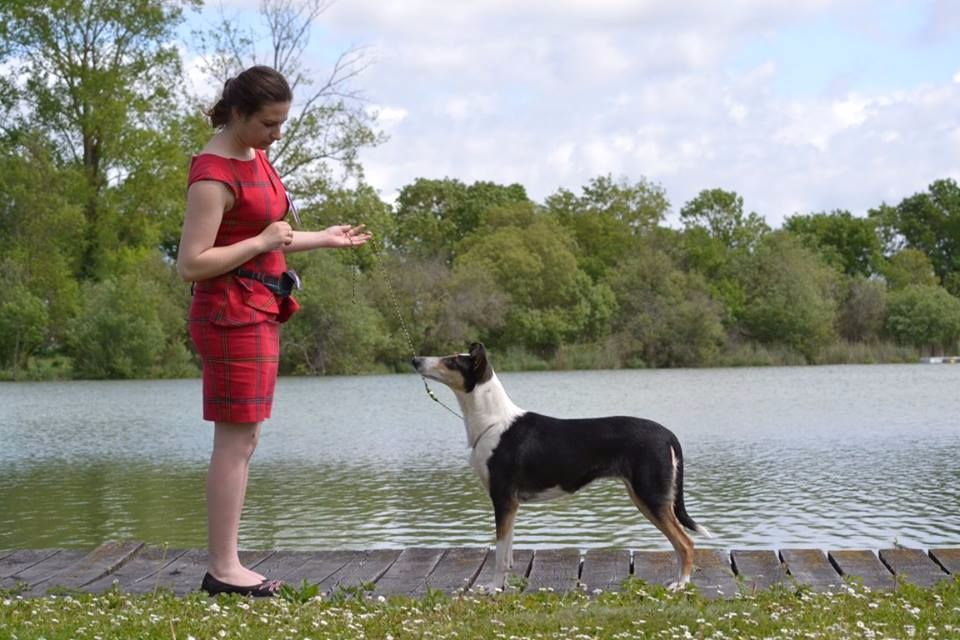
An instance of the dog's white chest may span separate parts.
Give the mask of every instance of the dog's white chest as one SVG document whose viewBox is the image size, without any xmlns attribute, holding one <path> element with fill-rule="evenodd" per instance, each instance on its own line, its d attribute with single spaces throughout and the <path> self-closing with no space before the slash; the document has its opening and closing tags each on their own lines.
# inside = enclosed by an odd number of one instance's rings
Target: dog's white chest
<svg viewBox="0 0 960 640">
<path fill-rule="evenodd" d="M 488 433 L 481 437 L 472 451 L 470 457 L 470 464 L 480 479 L 484 487 L 489 489 L 490 483 L 488 462 L 500 440 L 500 432 Z"/>
</svg>

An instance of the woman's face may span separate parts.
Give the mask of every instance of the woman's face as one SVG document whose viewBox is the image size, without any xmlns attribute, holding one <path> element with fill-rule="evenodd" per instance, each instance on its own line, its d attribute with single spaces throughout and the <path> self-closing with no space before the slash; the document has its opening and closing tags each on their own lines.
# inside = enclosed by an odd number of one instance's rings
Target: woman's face
<svg viewBox="0 0 960 640">
<path fill-rule="evenodd" d="M 282 138 L 281 127 L 287 121 L 290 106 L 290 102 L 281 102 L 277 103 L 267 103 L 258 111 L 247 117 L 236 117 L 237 113 L 230 124 L 239 140 L 248 146 L 259 149 L 266 149 L 274 142 Z"/>
</svg>

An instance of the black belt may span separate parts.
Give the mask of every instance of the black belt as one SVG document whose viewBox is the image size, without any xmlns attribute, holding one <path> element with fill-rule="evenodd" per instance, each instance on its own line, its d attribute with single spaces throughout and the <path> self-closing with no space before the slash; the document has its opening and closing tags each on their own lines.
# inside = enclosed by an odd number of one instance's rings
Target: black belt
<svg viewBox="0 0 960 640">
<path fill-rule="evenodd" d="M 289 270 L 281 274 L 280 277 L 273 277 L 262 273 L 249 271 L 244 269 L 237 269 L 233 272 L 239 277 L 255 280 L 261 283 L 276 295 L 284 297 L 291 295 L 292 291 L 301 289 L 301 281 L 297 273 L 293 270 Z"/>
</svg>

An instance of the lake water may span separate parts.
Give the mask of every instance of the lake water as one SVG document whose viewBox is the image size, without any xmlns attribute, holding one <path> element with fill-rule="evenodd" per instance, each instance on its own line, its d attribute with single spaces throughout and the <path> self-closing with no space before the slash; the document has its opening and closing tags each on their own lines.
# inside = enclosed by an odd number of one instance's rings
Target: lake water
<svg viewBox="0 0 960 640">
<path fill-rule="evenodd" d="M 687 510 L 715 536 L 697 544 L 725 548 L 884 548 L 896 543 L 920 548 L 960 544 L 960 365 L 916 365 L 518 373 L 500 375 L 514 402 L 527 409 L 566 417 L 629 414 L 655 419 L 675 431 L 684 447 Z M 416 375 L 280 379 L 273 418 L 266 423 L 253 463 L 241 534 L 242 548 L 316 549 L 492 544 L 493 520 L 489 501 L 467 464 L 467 442 L 461 422 L 427 397 Z M 205 546 L 204 482 L 213 429 L 200 419 L 200 380 L 129 382 L 0 383 L 0 548 L 90 547 L 111 539 L 136 539 L 179 547 Z M 573 497 L 521 507 L 516 524 L 517 547 L 594 547 L 669 548 L 664 538 L 633 507 L 619 481 L 599 481 Z M 438 383 L 432 387 L 441 399 L 455 407 L 453 395 Z"/>
</svg>

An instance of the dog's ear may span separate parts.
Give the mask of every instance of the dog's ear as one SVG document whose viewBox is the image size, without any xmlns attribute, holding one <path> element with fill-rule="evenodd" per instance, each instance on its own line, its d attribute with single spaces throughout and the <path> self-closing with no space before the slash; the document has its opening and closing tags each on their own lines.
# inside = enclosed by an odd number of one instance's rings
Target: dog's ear
<svg viewBox="0 0 960 640">
<path fill-rule="evenodd" d="M 474 342 L 470 346 L 469 354 L 472 360 L 473 372 L 475 383 L 487 382 L 492 376 L 492 372 L 488 362 L 486 351 L 484 345 L 478 342 Z"/>
</svg>

